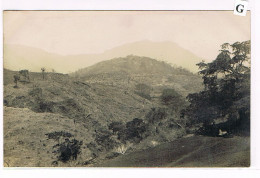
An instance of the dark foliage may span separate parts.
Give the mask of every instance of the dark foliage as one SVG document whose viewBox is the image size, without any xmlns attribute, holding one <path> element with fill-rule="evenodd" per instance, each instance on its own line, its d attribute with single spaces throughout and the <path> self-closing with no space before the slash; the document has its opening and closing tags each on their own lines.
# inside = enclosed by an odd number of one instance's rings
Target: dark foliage
<svg viewBox="0 0 260 178">
<path fill-rule="evenodd" d="M 75 139 L 70 140 L 69 138 L 74 136 L 72 134 L 68 132 L 63 131 L 55 132 L 57 131 L 45 134 L 48 138 L 49 139 L 53 139 L 59 142 L 55 145 L 52 147 L 56 150 L 53 151 L 54 154 L 58 154 L 58 161 L 66 162 L 70 160 L 76 160 L 78 155 L 80 152 L 81 145 L 84 143 Z M 61 138 L 65 139 L 65 141 L 61 143 L 60 144 L 60 140 Z"/>
<path fill-rule="evenodd" d="M 14 81 L 15 85 L 14 88 L 18 88 L 18 81 L 20 80 L 20 76 L 18 75 L 14 75 L 13 78 L 14 76 Z"/>
<path fill-rule="evenodd" d="M 108 128 L 113 131 L 114 134 L 118 132 L 123 130 L 124 128 L 125 130 L 125 125 L 121 122 L 120 122 L 114 121 L 116 122 L 111 122 L 113 123 L 109 124 Z"/>
<path fill-rule="evenodd" d="M 104 151 L 103 147 L 102 149 L 101 146 L 97 145 L 95 142 L 91 142 L 87 144 L 87 148 L 92 152 L 92 156 L 95 160 L 96 156 L 97 158 L 99 154 L 103 151 Z"/>
<path fill-rule="evenodd" d="M 162 104 L 166 105 L 170 107 L 177 112 L 183 108 L 184 108 L 185 104 L 185 101 L 183 97 L 177 92 L 173 89 L 164 89 L 161 96 L 160 97 Z"/>
<path fill-rule="evenodd" d="M 228 123 L 233 130 L 237 128 L 236 132 L 240 131 L 244 133 L 246 129 L 249 134 L 250 122 L 250 41 L 246 41 L 244 42 L 237 42 L 233 44 L 224 43 L 221 47 L 220 53 L 215 60 L 210 63 L 200 62 L 198 65 L 202 76 L 205 89 L 201 92 L 188 95 L 187 99 L 189 100 L 190 104 L 183 112 L 191 124 L 198 123 L 204 123 L 204 130 L 210 129 L 213 121 L 220 118 L 228 118 Z M 205 131 L 206 133 L 211 131 Z"/>
<path fill-rule="evenodd" d="M 20 70 L 19 73 L 20 76 L 22 76 L 23 80 L 20 81 L 26 82 L 30 82 L 29 71 L 27 70 Z"/>
<path fill-rule="evenodd" d="M 61 137 L 68 137 L 68 138 L 73 136 L 71 133 L 63 131 L 58 132 L 54 131 L 56 132 L 53 132 L 45 134 L 48 138 L 49 139 L 55 139 L 55 140 L 60 138 Z"/>
<path fill-rule="evenodd" d="M 153 124 L 158 122 L 166 118 L 167 117 L 167 113 L 165 108 L 153 108 L 146 114 L 146 118 L 148 122 Z"/>
<path fill-rule="evenodd" d="M 101 151 L 105 151 L 104 150 L 108 151 L 112 149 L 118 144 L 116 140 L 112 138 L 112 134 L 113 135 L 110 131 L 103 130 L 99 130 L 97 131 L 96 129 L 95 139 L 95 143 L 100 146 Z"/>
<path fill-rule="evenodd" d="M 126 123 L 126 127 L 125 129 L 118 132 L 118 139 L 124 143 L 127 141 L 136 142 L 134 143 L 139 143 L 142 139 L 146 137 L 145 133 L 147 129 L 147 124 L 146 126 L 145 122 L 141 119 L 136 118 Z"/>
<path fill-rule="evenodd" d="M 70 141 L 69 139 L 65 139 L 65 142 L 64 142 L 60 144 L 59 145 L 57 152 L 59 154 L 58 159 L 58 161 L 66 162 L 70 160 L 76 160 L 78 155 L 80 152 L 80 148 L 83 143 L 82 141 L 79 141 L 75 139 L 73 139 Z"/>
<path fill-rule="evenodd" d="M 53 113 L 54 111 L 54 109 L 55 103 L 50 101 L 40 100 L 39 100 L 37 104 L 37 105 L 34 106 L 33 110 L 35 110 L 37 112 L 48 112 Z"/>
</svg>

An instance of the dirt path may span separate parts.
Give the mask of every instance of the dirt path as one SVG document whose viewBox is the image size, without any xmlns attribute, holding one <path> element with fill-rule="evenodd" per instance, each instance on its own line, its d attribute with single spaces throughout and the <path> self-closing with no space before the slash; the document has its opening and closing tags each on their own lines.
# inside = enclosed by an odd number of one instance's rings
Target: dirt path
<svg viewBox="0 0 260 178">
<path fill-rule="evenodd" d="M 106 161 L 93 166 L 106 167 L 246 167 L 250 165 L 250 141 L 249 137 L 238 137 L 228 138 L 210 137 L 196 136 L 192 137 L 179 139 L 169 143 L 163 144 L 153 148 L 142 151 L 134 152 L 127 155 L 123 155 L 111 160 Z"/>
</svg>

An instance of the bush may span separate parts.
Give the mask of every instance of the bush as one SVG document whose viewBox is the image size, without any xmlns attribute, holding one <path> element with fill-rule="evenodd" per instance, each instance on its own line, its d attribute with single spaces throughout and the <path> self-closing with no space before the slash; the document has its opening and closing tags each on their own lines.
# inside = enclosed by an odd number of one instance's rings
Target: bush
<svg viewBox="0 0 260 178">
<path fill-rule="evenodd" d="M 151 98 L 150 94 L 152 89 L 151 87 L 145 84 L 141 83 L 139 85 L 138 83 L 135 87 L 135 94 L 136 94 L 146 99 L 151 100 Z"/>
<path fill-rule="evenodd" d="M 153 124 L 162 120 L 166 118 L 167 116 L 166 109 L 162 108 L 152 108 L 146 115 L 146 120 L 147 118 L 148 122 Z"/>
<path fill-rule="evenodd" d="M 108 151 L 112 149 L 116 146 L 118 145 L 118 141 L 114 138 L 112 133 L 108 131 L 98 131 L 100 132 L 96 132 L 95 137 L 95 141 L 100 147 L 101 145 L 101 151 L 105 150 Z"/>
<path fill-rule="evenodd" d="M 125 125 L 121 122 L 111 122 L 113 123 L 109 124 L 108 128 L 114 132 L 112 133 L 115 133 L 120 131 L 124 129 L 125 127 Z"/>
<path fill-rule="evenodd" d="M 39 101 L 38 102 L 36 106 L 34 106 L 33 110 L 37 112 L 49 112 L 53 113 L 54 111 L 55 103 L 53 102 L 41 100 Z"/>
<path fill-rule="evenodd" d="M 59 149 L 58 147 L 57 153 L 59 153 L 58 160 L 59 161 L 66 162 L 72 159 L 72 160 L 76 160 L 78 155 L 80 152 L 80 148 L 83 142 L 81 141 L 77 141 L 79 140 L 73 139 L 71 142 L 69 139 L 65 139 L 65 142 L 64 142 L 60 144 L 59 145 Z"/>
<path fill-rule="evenodd" d="M 45 134 L 48 138 L 49 139 L 55 139 L 56 140 L 60 138 L 61 137 L 72 137 L 73 135 L 71 133 L 62 131 L 58 132 L 54 131 L 56 132 L 53 132 Z"/>
<path fill-rule="evenodd" d="M 146 137 L 144 134 L 147 129 L 147 126 L 142 119 L 135 118 L 135 119 L 126 123 L 126 127 L 125 129 L 118 132 L 118 138 L 121 142 L 126 143 L 126 141 L 131 141 L 137 143 L 139 143 L 142 139 Z"/>
<path fill-rule="evenodd" d="M 161 96 L 160 97 L 162 104 L 169 106 L 171 106 L 177 110 L 182 109 L 180 108 L 184 107 L 185 101 L 183 97 L 177 92 L 173 89 L 164 89 Z"/>
<path fill-rule="evenodd" d="M 29 96 L 30 95 L 37 98 L 38 99 L 42 98 L 42 88 L 37 88 L 39 87 L 35 88 L 29 92 Z"/>
</svg>

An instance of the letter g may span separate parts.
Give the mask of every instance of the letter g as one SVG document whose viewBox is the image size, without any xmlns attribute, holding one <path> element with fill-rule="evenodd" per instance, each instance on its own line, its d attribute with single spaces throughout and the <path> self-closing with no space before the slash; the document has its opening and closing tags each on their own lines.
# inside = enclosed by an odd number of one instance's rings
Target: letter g
<svg viewBox="0 0 260 178">
<path fill-rule="evenodd" d="M 236 11 L 240 13 L 243 13 L 244 9 L 244 5 L 240 4 L 236 6 Z M 240 8 L 241 5 L 242 8 Z"/>
</svg>

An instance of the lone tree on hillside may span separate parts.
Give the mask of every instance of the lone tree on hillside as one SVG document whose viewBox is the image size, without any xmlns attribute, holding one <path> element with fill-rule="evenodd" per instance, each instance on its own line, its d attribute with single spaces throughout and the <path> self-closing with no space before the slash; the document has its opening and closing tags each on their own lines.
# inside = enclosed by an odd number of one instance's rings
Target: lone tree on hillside
<svg viewBox="0 0 260 178">
<path fill-rule="evenodd" d="M 41 68 L 43 80 L 45 79 L 45 70 L 47 70 L 43 67 L 44 68 Z"/>
<path fill-rule="evenodd" d="M 14 76 L 14 81 L 15 85 L 14 88 L 18 88 L 18 81 L 20 80 L 20 76 L 18 75 L 14 75 L 13 78 Z"/>
<path fill-rule="evenodd" d="M 23 77 L 24 79 L 24 81 L 26 81 L 30 82 L 29 73 L 29 71 L 27 70 L 20 70 L 19 73 L 19 75 Z"/>
</svg>

